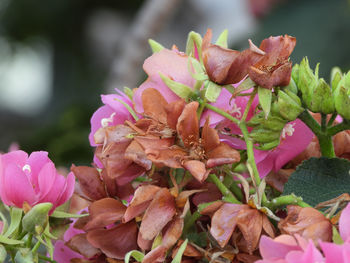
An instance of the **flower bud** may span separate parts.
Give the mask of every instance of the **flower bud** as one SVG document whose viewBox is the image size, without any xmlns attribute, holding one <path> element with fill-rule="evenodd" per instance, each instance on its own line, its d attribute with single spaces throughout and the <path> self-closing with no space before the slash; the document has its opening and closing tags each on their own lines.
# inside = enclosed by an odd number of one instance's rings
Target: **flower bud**
<svg viewBox="0 0 350 263">
<path fill-rule="evenodd" d="M 48 222 L 48 214 L 51 208 L 52 208 L 52 204 L 50 203 L 42 203 L 35 205 L 23 218 L 22 222 L 24 230 L 28 231 L 28 232 L 36 234 L 41 234 L 36 232 L 41 232 L 44 230 Z"/>
<path fill-rule="evenodd" d="M 344 118 L 349 120 L 350 118 L 350 96 L 349 98 L 350 92 L 350 70 L 346 75 L 342 77 L 342 78 L 339 82 L 334 92 L 334 102 L 336 111 Z"/>
<path fill-rule="evenodd" d="M 292 121 L 296 119 L 304 110 L 305 109 L 301 107 L 301 103 L 299 98 L 293 93 L 288 91 L 290 93 L 288 94 L 280 90 L 278 93 L 278 99 L 277 103 L 279 110 L 280 115 L 285 119 L 289 121 Z"/>
<path fill-rule="evenodd" d="M 29 248 L 20 248 L 17 252 L 15 258 L 15 262 L 18 263 L 31 263 L 35 262 L 34 259 L 32 252 Z"/>
<path fill-rule="evenodd" d="M 313 95 L 310 107 L 309 108 L 312 112 L 319 113 L 329 114 L 333 113 L 335 109 L 334 107 L 334 103 L 333 96 L 330 86 L 321 78 L 320 80 L 319 78 L 318 84 L 313 91 Z"/>
<path fill-rule="evenodd" d="M 250 134 L 250 136 L 255 142 L 260 143 L 267 143 L 279 139 L 281 132 L 282 131 L 275 131 L 259 127 L 258 128 L 254 128 Z"/>
</svg>

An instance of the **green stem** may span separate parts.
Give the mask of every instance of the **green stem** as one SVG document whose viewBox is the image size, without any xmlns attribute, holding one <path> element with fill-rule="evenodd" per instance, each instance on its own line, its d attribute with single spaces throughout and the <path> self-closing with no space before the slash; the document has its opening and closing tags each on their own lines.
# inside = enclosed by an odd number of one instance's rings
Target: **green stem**
<svg viewBox="0 0 350 263">
<path fill-rule="evenodd" d="M 220 180 L 215 174 L 209 174 L 208 179 L 216 185 L 225 198 L 225 200 L 235 204 L 241 204 L 241 202 L 237 200 L 235 196 L 230 191 Z"/>
<path fill-rule="evenodd" d="M 338 112 L 334 112 L 329 120 L 327 125 L 328 127 L 332 126 L 332 125 L 338 114 L 336 113 Z"/>
<path fill-rule="evenodd" d="M 302 198 L 300 197 L 298 197 L 293 194 L 289 195 L 286 195 L 277 197 L 272 200 L 271 200 L 270 204 L 270 208 L 274 209 L 281 206 L 293 204 L 297 204 L 300 202 L 302 202 Z"/>
<path fill-rule="evenodd" d="M 183 230 L 183 234 L 181 235 L 186 236 L 187 233 L 192 226 L 195 222 L 197 220 L 201 217 L 201 214 L 197 211 L 195 211 L 188 220 L 186 220 Z"/>
<path fill-rule="evenodd" d="M 344 122 L 343 120 L 343 122 L 334 126 L 328 128 L 327 130 L 328 134 L 332 136 L 342 131 L 350 129 L 350 123 L 346 121 Z"/>
<path fill-rule="evenodd" d="M 298 118 L 306 124 L 318 138 L 321 133 L 321 128 L 319 124 L 311 115 L 306 109 L 305 111 L 301 113 L 298 117 Z"/>
<path fill-rule="evenodd" d="M 327 115 L 323 113 L 321 113 L 321 130 L 322 132 L 326 132 L 327 128 Z"/>
<path fill-rule="evenodd" d="M 32 250 L 32 253 L 35 254 L 39 248 L 41 244 L 40 241 L 37 241 L 37 242 L 34 246 Z"/>
<path fill-rule="evenodd" d="M 40 254 L 38 254 L 39 259 L 45 260 L 45 261 L 53 263 L 57 263 L 57 261 L 53 260 L 50 259 L 50 258 Z"/>
<path fill-rule="evenodd" d="M 26 243 L 26 247 L 31 247 L 33 234 L 30 233 L 27 238 Z"/>
<path fill-rule="evenodd" d="M 228 113 L 212 105 L 205 103 L 205 107 L 217 113 L 231 121 L 238 125 L 239 125 L 240 121 L 232 116 Z"/>
<path fill-rule="evenodd" d="M 335 158 L 336 157 L 333 144 L 332 137 L 333 136 L 329 135 L 325 134 L 327 135 L 322 135 L 318 136 L 318 138 L 320 146 L 322 156 L 331 158 Z"/>
<path fill-rule="evenodd" d="M 204 98 L 203 103 L 201 103 L 197 112 L 198 120 L 200 120 L 201 115 L 204 109 L 207 102 L 207 100 L 208 99 Z"/>
</svg>

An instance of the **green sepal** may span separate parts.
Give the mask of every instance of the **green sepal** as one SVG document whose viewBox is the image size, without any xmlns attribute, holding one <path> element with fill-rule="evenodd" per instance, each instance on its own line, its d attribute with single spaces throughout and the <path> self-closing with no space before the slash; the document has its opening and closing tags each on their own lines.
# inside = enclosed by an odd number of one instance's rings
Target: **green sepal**
<svg viewBox="0 0 350 263">
<path fill-rule="evenodd" d="M 219 96 L 221 92 L 222 88 L 221 86 L 211 81 L 209 81 L 205 91 L 205 98 L 210 102 L 216 102 L 216 101 Z"/>
<path fill-rule="evenodd" d="M 153 53 L 156 53 L 164 49 L 164 46 L 159 43 L 156 41 L 152 39 L 149 39 L 148 42 L 151 48 Z"/>
<path fill-rule="evenodd" d="M 224 48 L 228 48 L 228 31 L 226 28 L 219 36 L 215 44 Z"/>
<path fill-rule="evenodd" d="M 20 225 L 22 217 L 23 211 L 22 209 L 15 207 L 11 207 L 10 214 L 11 221 L 10 225 L 7 230 L 3 235 L 6 237 L 8 237 L 16 231 Z"/>
<path fill-rule="evenodd" d="M 88 213 L 84 214 L 74 214 L 61 211 L 59 211 L 55 210 L 50 216 L 50 217 L 59 218 L 79 218 L 84 217 L 89 215 Z"/>
<path fill-rule="evenodd" d="M 333 243 L 336 243 L 334 244 L 340 245 L 344 243 L 344 242 L 335 226 L 333 226 L 332 229 L 332 239 Z"/>
<path fill-rule="evenodd" d="M 189 57 L 190 56 L 194 57 L 194 48 L 196 45 L 198 53 L 198 54 L 201 64 L 203 64 L 202 57 L 202 39 L 201 35 L 193 31 L 191 31 L 188 35 L 186 46 L 186 53 Z"/>
<path fill-rule="evenodd" d="M 20 248 L 17 252 L 14 259 L 16 263 L 30 263 L 37 262 L 37 261 L 33 255 L 32 251 L 28 248 Z"/>
<path fill-rule="evenodd" d="M 284 91 L 288 90 L 297 95 L 298 92 L 298 88 L 295 81 L 294 82 L 293 78 L 291 78 L 290 81 L 289 85 L 283 88 Z"/>
<path fill-rule="evenodd" d="M 131 101 L 133 98 L 133 91 L 129 88 L 125 86 L 123 89 L 124 93 L 125 93 Z"/>
<path fill-rule="evenodd" d="M 312 70 L 309 65 L 308 59 L 305 57 L 300 64 L 299 69 L 299 77 L 297 85 L 299 90 L 302 92 L 302 96 L 303 100 L 308 108 L 311 106 L 312 97 L 313 95 L 313 91 L 317 85 L 318 83 L 318 78 L 314 75 Z M 317 70 L 315 70 L 315 74 Z"/>
<path fill-rule="evenodd" d="M 190 97 L 194 95 L 194 93 L 192 89 L 188 86 L 184 84 L 180 83 L 177 82 L 172 80 L 168 77 L 161 73 L 159 73 L 161 78 L 166 85 L 167 86 L 178 96 L 184 99 L 188 99 Z"/>
<path fill-rule="evenodd" d="M 295 83 L 296 85 L 299 81 L 299 64 L 295 64 L 292 69 L 291 76 L 291 80 L 292 78 Z"/>
<path fill-rule="evenodd" d="M 259 86 L 258 89 L 259 102 L 264 112 L 265 118 L 266 120 L 270 112 L 271 108 L 272 94 L 272 90 L 263 88 Z"/>
<path fill-rule="evenodd" d="M 252 88 L 256 85 L 254 81 L 252 81 L 249 77 L 247 78 L 236 88 L 234 93 L 232 94 L 237 95 L 242 92 Z"/>
<path fill-rule="evenodd" d="M 309 109 L 314 112 L 316 113 L 320 113 L 329 114 L 333 113 L 335 109 L 334 105 L 334 101 L 332 91 L 330 86 L 321 78 L 320 80 L 319 78 L 318 84 L 314 90 L 313 93 L 312 103 Z"/>
<path fill-rule="evenodd" d="M 44 235 L 44 237 L 46 244 L 47 251 L 49 254 L 51 259 L 53 260 L 54 247 L 52 243 L 51 238 L 46 235 Z"/>
<path fill-rule="evenodd" d="M 254 128 L 252 131 L 249 135 L 255 142 L 260 143 L 266 143 L 274 141 L 280 138 L 281 131 L 273 131 L 268 129 L 257 127 L 259 128 Z"/>
<path fill-rule="evenodd" d="M 341 80 L 338 85 L 334 92 L 334 98 L 335 108 L 338 113 L 339 114 L 344 118 L 349 120 L 350 118 L 350 99 L 349 95 L 350 89 L 350 70 Z"/>
<path fill-rule="evenodd" d="M 131 251 L 126 254 L 124 259 L 125 263 L 129 263 L 130 259 L 130 257 L 132 257 L 138 262 L 142 262 L 143 258 L 144 258 L 144 254 L 141 252 L 137 250 L 133 250 Z"/>
<path fill-rule="evenodd" d="M 171 262 L 172 263 L 181 263 L 181 260 L 184 252 L 186 248 L 188 243 L 188 239 L 186 239 L 181 245 L 178 251 L 175 256 Z"/>
<path fill-rule="evenodd" d="M 192 77 L 193 78 L 198 81 L 202 81 L 210 79 L 206 73 L 204 68 L 197 59 L 190 57 L 189 56 L 188 63 L 188 70 Z M 193 70 L 194 68 L 194 74 L 193 72 L 192 68 Z"/>
<path fill-rule="evenodd" d="M 21 240 L 10 239 L 10 238 L 3 236 L 5 235 L 0 235 L 0 243 L 6 244 L 9 245 L 17 245 L 25 243 Z"/>
<path fill-rule="evenodd" d="M 341 69 L 338 67 L 333 67 L 331 71 L 330 77 L 330 81 L 332 89 L 335 89 L 337 86 L 342 77 L 343 74 L 342 73 Z"/>
<path fill-rule="evenodd" d="M 276 140 L 266 143 L 262 143 L 258 145 L 260 146 L 255 146 L 253 147 L 259 150 L 262 150 L 267 151 L 265 150 L 270 150 L 277 147 L 280 143 L 280 139 L 276 139 Z"/>
<path fill-rule="evenodd" d="M 0 244 L 0 263 L 6 262 L 5 261 L 7 256 L 7 252 L 4 246 Z"/>
<path fill-rule="evenodd" d="M 152 244 L 152 248 L 151 248 L 152 250 L 161 245 L 162 243 L 162 235 L 160 232 L 155 238 Z"/>
<path fill-rule="evenodd" d="M 43 231 L 44 231 L 45 228 L 48 222 L 48 214 L 52 207 L 52 203 L 46 202 L 48 203 L 40 203 L 31 208 L 28 213 L 24 215 L 22 222 L 23 229 L 30 233 L 38 234 L 38 230 Z"/>
<path fill-rule="evenodd" d="M 125 101 L 115 98 L 114 100 L 118 101 L 120 103 L 127 109 L 134 119 L 136 122 L 139 119 L 136 113 L 130 106 L 130 105 L 125 102 Z"/>
</svg>

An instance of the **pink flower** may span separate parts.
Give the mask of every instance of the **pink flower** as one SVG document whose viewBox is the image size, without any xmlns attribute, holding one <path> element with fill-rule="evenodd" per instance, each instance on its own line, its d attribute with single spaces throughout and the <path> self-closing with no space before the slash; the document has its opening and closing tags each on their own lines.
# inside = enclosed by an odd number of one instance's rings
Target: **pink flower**
<svg viewBox="0 0 350 263">
<path fill-rule="evenodd" d="M 144 112 L 141 96 L 144 90 L 150 88 L 157 89 L 162 95 L 168 103 L 175 101 L 180 99 L 171 89 L 167 87 L 160 77 L 159 73 L 161 73 L 173 80 L 179 83 L 184 84 L 192 88 L 195 84 L 195 81 L 188 70 L 189 59 L 187 55 L 175 49 L 172 50 L 164 49 L 159 52 L 155 53 L 145 60 L 143 67 L 148 76 L 147 80 L 143 83 L 135 90 L 133 98 L 135 109 L 138 113 Z M 223 88 L 220 95 L 215 103 L 209 103 L 222 109 L 226 109 L 231 110 L 229 102 L 232 94 Z M 216 113 L 206 109 L 201 116 L 200 125 L 203 126 L 208 115 L 210 115 L 210 125 L 212 126 L 217 124 L 225 118 L 222 116 Z M 234 85 L 236 86 L 240 83 Z"/>
<path fill-rule="evenodd" d="M 339 220 L 339 231 L 342 238 L 345 243 L 340 245 L 333 243 L 325 242 L 319 243 L 325 255 L 326 259 L 326 263 L 350 263 L 350 202 L 344 210 L 343 210 Z"/>
<path fill-rule="evenodd" d="M 133 121 L 132 117 L 130 113 L 124 105 L 117 100 L 120 100 L 132 107 L 132 103 L 130 99 L 122 92 L 118 90 L 116 90 L 120 95 L 115 94 L 101 95 L 101 100 L 105 105 L 100 107 L 93 115 L 90 121 L 91 123 L 91 131 L 89 135 L 90 146 L 97 146 L 94 140 L 94 135 L 98 129 L 102 127 L 113 126 L 124 123 L 124 121 L 128 120 Z"/>
<path fill-rule="evenodd" d="M 276 238 L 272 239 L 266 236 L 262 236 L 259 244 L 260 253 L 263 259 L 256 262 L 258 263 L 320 263 L 324 262 L 324 259 L 311 240 L 307 241 L 301 237 L 297 235 L 295 237 L 288 235 L 281 235 Z"/>
<path fill-rule="evenodd" d="M 20 150 L 18 151 L 14 151 L 6 154 L 0 155 L 0 195 L 3 202 L 7 205 L 22 208 L 24 202 L 27 202 L 31 207 L 38 203 L 51 202 L 53 205 L 51 212 L 57 207 L 66 202 L 72 195 L 74 190 L 75 178 L 73 173 L 69 173 L 67 178 L 57 173 L 54 163 L 48 158 L 48 153 L 41 151 L 32 153 L 29 157 L 26 152 Z"/>
</svg>

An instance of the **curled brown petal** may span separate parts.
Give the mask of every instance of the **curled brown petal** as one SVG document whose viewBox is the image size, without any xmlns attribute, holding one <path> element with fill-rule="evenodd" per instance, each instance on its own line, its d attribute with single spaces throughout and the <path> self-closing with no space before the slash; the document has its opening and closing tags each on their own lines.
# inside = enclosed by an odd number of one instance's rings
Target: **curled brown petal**
<svg viewBox="0 0 350 263">
<path fill-rule="evenodd" d="M 136 222 L 132 221 L 125 224 L 120 224 L 112 228 L 106 229 L 96 229 L 88 232 L 87 236 L 87 240 L 95 247 L 101 249 L 103 253 L 109 257 L 119 259 L 123 259 L 126 253 L 132 250 L 137 249 L 137 227 Z"/>
<path fill-rule="evenodd" d="M 89 198 L 91 200 L 98 200 L 103 198 L 107 196 L 104 185 L 100 177 L 100 175 L 96 168 L 89 167 L 85 166 L 78 166 L 72 165 L 71 170 L 79 181 L 79 185 L 81 190 L 83 194 Z"/>
<path fill-rule="evenodd" d="M 106 198 L 93 202 L 89 207 L 90 221 L 85 225 L 84 229 L 87 231 L 96 228 L 101 228 L 109 225 L 114 223 L 119 220 L 121 220 L 127 208 L 119 201 L 115 199 L 111 198 Z"/>
<path fill-rule="evenodd" d="M 168 104 L 167 102 L 158 90 L 152 88 L 148 88 L 143 91 L 142 96 L 142 102 L 144 110 L 144 114 L 147 116 L 152 118 L 162 123 L 166 123 L 167 119 L 167 114 L 165 110 L 165 106 Z"/>
<path fill-rule="evenodd" d="M 201 183 L 205 181 L 208 176 L 210 171 L 206 169 L 206 167 L 204 163 L 196 160 L 191 160 L 184 162 L 183 167 L 191 173 L 193 177 L 197 179 Z"/>
<path fill-rule="evenodd" d="M 142 263 L 149 263 L 162 262 L 165 261 L 160 259 L 163 259 L 167 250 L 167 248 L 161 245 L 152 250 L 143 258 Z"/>
<path fill-rule="evenodd" d="M 86 258 L 91 258 L 97 255 L 101 254 L 101 251 L 95 247 L 90 244 L 87 239 L 86 234 L 87 233 L 82 233 L 84 234 L 78 234 L 74 236 L 67 242 L 66 241 L 66 245 L 74 251 L 82 255 Z"/>
<path fill-rule="evenodd" d="M 173 197 L 170 193 L 168 189 L 162 188 L 157 192 L 146 211 L 142 219 L 140 230 L 141 234 L 144 239 L 149 240 L 153 239 L 163 228 L 167 223 L 171 221 L 176 212 L 175 205 L 175 201 Z"/>
<path fill-rule="evenodd" d="M 218 133 L 215 129 L 209 127 L 209 118 L 207 118 L 205 124 L 204 124 L 201 137 L 203 146 L 206 152 L 210 152 L 211 151 L 220 145 L 220 139 Z"/>
<path fill-rule="evenodd" d="M 131 143 L 127 148 L 125 152 L 124 158 L 131 160 L 137 164 L 141 166 L 147 170 L 150 170 L 152 165 L 152 163 L 147 157 L 141 145 L 135 140 L 131 142 Z"/>
<path fill-rule="evenodd" d="M 208 160 L 206 164 L 208 168 L 210 168 L 221 165 L 235 163 L 240 161 L 240 155 L 238 151 L 232 148 L 228 145 L 224 143 L 220 143 L 220 145 L 211 151 L 207 153 Z"/>
<path fill-rule="evenodd" d="M 155 195 L 160 189 L 158 186 L 150 185 L 145 185 L 136 189 L 132 200 L 127 208 L 123 217 L 123 223 L 128 222 L 145 211 L 151 202 Z"/>
<path fill-rule="evenodd" d="M 179 238 L 181 237 L 183 228 L 184 226 L 184 219 L 179 217 L 176 217 L 170 222 L 166 228 L 164 236 L 163 235 L 162 245 L 169 249 L 170 248 L 174 245 L 175 245 Z"/>
<path fill-rule="evenodd" d="M 210 232 L 211 234 L 222 248 L 226 246 L 226 245 L 230 239 L 233 232 L 237 224 L 236 218 L 240 210 L 245 207 L 244 205 L 230 204 L 224 204 L 215 212 L 212 218 Z"/>
<path fill-rule="evenodd" d="M 179 100 L 168 104 L 165 108 L 165 109 L 167 113 L 167 123 L 168 125 L 171 129 L 176 130 L 176 126 L 178 121 L 178 119 L 182 112 L 186 104 L 184 100 Z"/>
<path fill-rule="evenodd" d="M 182 168 L 182 160 L 187 154 L 188 153 L 181 148 L 175 145 L 167 149 L 149 149 L 145 150 L 147 156 L 155 165 L 160 166 L 165 166 L 173 168 Z"/>
<path fill-rule="evenodd" d="M 199 140 L 199 124 L 197 115 L 197 111 L 199 104 L 198 102 L 193 101 L 186 105 L 182 113 L 178 119 L 178 122 L 176 127 L 178 134 L 182 140 L 186 148 L 190 148 L 191 147 L 193 143 L 197 143 Z"/>
</svg>

